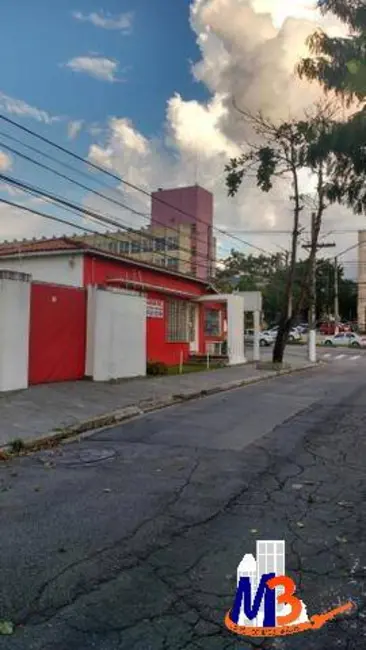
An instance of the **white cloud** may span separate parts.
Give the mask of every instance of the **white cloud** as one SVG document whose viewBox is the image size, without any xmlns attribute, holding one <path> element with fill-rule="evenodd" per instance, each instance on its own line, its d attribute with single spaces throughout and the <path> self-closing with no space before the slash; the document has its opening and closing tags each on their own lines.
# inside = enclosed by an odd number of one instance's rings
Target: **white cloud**
<svg viewBox="0 0 366 650">
<path fill-rule="evenodd" d="M 14 98 L 0 92 L 0 109 L 10 114 L 32 118 L 40 122 L 47 124 L 51 124 L 60 121 L 62 118 L 58 116 L 52 116 L 47 112 L 27 104 L 25 101 Z"/>
<path fill-rule="evenodd" d="M 122 13 L 118 15 L 113 15 L 107 12 L 99 11 L 101 12 L 93 12 L 88 14 L 84 14 L 78 10 L 72 13 L 74 18 L 80 21 L 92 23 L 94 26 L 110 30 L 115 30 L 122 31 L 122 33 L 127 34 L 131 32 L 133 19 L 133 13 L 131 12 Z"/>
<path fill-rule="evenodd" d="M 73 120 L 75 121 L 70 121 L 68 124 L 68 137 L 70 140 L 74 140 L 76 138 L 83 126 L 84 122 L 83 120 Z"/>
<path fill-rule="evenodd" d="M 0 150 L 0 171 L 6 171 L 12 168 L 12 160 L 10 156 L 4 152 L 5 151 Z"/>
<path fill-rule="evenodd" d="M 292 221 L 288 187 L 279 183 L 270 194 L 260 193 L 253 179 L 247 179 L 236 198 L 228 198 L 225 186 L 224 167 L 230 157 L 237 153 L 239 144 L 247 137 L 245 126 L 232 106 L 231 98 L 234 94 L 238 104 L 255 111 L 261 109 L 273 118 L 299 115 L 321 92 L 316 84 L 301 83 L 294 74 L 294 67 L 305 48 L 304 41 L 318 22 L 335 30 L 335 21 L 326 21 L 315 13 L 298 16 L 302 10 L 299 2 L 287 2 L 288 14 L 295 14 L 284 20 L 282 0 L 261 0 L 252 0 L 193 0 L 191 4 L 191 23 L 200 51 L 200 59 L 192 68 L 193 75 L 211 92 L 208 102 L 188 101 L 178 94 L 167 100 L 165 130 L 162 138 L 149 138 L 139 132 L 131 121 L 120 115 L 89 131 L 95 139 L 89 149 L 90 160 L 113 171 L 126 180 L 149 191 L 198 183 L 214 193 L 215 225 L 233 232 L 239 238 L 269 251 L 280 251 L 276 245 L 288 248 Z M 364 218 L 357 217 L 345 209 L 333 206 L 326 217 L 324 231 L 354 229 L 363 226 Z M 113 204 L 90 195 L 87 199 L 90 206 L 138 227 L 148 222 Z M 149 198 L 121 184 L 118 193 L 111 190 L 111 196 L 147 214 L 150 210 Z M 334 235 L 327 238 L 337 242 L 338 248 L 327 253 L 331 255 L 356 242 L 356 234 Z M 245 250 L 245 244 L 218 234 L 220 253 L 233 247 Z M 303 226 L 310 227 L 310 214 L 303 214 Z M 267 231 L 265 235 L 249 234 L 255 230 Z M 276 235 L 273 230 L 285 230 L 288 234 Z"/>
<path fill-rule="evenodd" d="M 116 75 L 118 71 L 119 65 L 118 61 L 98 56 L 82 56 L 80 57 L 76 57 L 67 62 L 65 65 L 75 72 L 80 72 L 85 73 L 97 79 L 112 82 L 118 81 Z"/>
</svg>

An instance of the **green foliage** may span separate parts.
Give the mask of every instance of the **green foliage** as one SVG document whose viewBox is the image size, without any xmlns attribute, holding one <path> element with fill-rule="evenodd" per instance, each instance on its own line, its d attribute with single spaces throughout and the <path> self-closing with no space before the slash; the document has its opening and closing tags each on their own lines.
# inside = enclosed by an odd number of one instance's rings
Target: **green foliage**
<svg viewBox="0 0 366 650">
<path fill-rule="evenodd" d="M 363 0 L 319 0 L 318 4 L 324 13 L 332 13 L 349 27 L 350 33 L 348 38 L 332 37 L 319 30 L 312 34 L 308 41 L 310 55 L 299 63 L 298 72 L 301 77 L 320 82 L 326 93 L 332 91 L 341 96 L 348 106 L 355 100 L 359 102 L 355 107 L 354 114 L 344 121 L 333 124 L 330 132 L 320 137 L 319 142 L 313 151 L 314 157 L 320 159 L 330 153 L 334 154 L 335 160 L 330 178 L 328 194 L 329 200 L 346 204 L 359 214 L 366 212 L 366 39 L 366 6 Z"/>
<path fill-rule="evenodd" d="M 147 375 L 154 376 L 158 376 L 167 375 L 168 373 L 168 367 L 165 363 L 161 362 L 148 362 L 146 372 L 147 370 Z"/>
<path fill-rule="evenodd" d="M 223 282 L 225 286 L 244 291 L 261 291 L 263 298 L 263 309 L 265 321 L 269 324 L 277 322 L 280 318 L 285 296 L 286 279 L 288 272 L 282 255 L 263 256 L 246 256 L 233 250 L 224 267 L 217 277 L 218 284 L 221 288 Z M 333 313 L 334 309 L 334 264 L 332 260 L 319 259 L 317 263 L 317 315 L 319 319 Z M 357 319 L 357 287 L 356 283 L 343 277 L 343 269 L 340 265 L 338 269 L 339 289 L 339 306 L 341 316 L 345 319 Z M 299 299 L 307 269 L 307 261 L 300 261 L 296 264 L 294 284 L 292 295 L 295 302 Z M 306 299 L 301 317 L 307 319 L 308 303 Z"/>
</svg>

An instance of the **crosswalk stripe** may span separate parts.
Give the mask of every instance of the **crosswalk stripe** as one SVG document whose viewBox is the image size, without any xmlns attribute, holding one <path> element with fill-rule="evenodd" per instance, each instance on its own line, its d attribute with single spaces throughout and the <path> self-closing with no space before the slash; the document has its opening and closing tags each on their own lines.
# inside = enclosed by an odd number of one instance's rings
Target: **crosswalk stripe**
<svg viewBox="0 0 366 650">
<path fill-rule="evenodd" d="M 359 359 L 361 355 L 358 355 L 350 357 L 351 360 L 355 360 Z"/>
<path fill-rule="evenodd" d="M 323 358 L 328 358 L 332 355 L 329 353 L 325 354 L 324 353 Z"/>
<path fill-rule="evenodd" d="M 343 354 L 339 354 L 341 355 L 338 355 L 334 358 L 337 360 L 339 360 L 345 357 L 345 355 Z"/>
</svg>

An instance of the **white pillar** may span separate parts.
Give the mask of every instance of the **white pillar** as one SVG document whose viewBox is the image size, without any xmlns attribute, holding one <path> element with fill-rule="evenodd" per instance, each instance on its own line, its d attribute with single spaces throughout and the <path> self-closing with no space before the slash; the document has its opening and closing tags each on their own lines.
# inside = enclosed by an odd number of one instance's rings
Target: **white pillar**
<svg viewBox="0 0 366 650">
<path fill-rule="evenodd" d="M 227 297 L 228 346 L 229 365 L 233 365 L 245 363 L 246 361 L 244 354 L 244 301 L 242 297 L 238 295 L 232 294 Z"/>
<path fill-rule="evenodd" d="M 29 332 L 30 326 L 30 310 L 31 276 L 27 274 L 4 270 L 0 270 L 0 391 L 8 391 L 24 389 L 28 387 Z"/>
<path fill-rule="evenodd" d="M 310 329 L 308 333 L 308 358 L 310 362 L 315 363 L 316 361 L 316 331 L 311 329 Z"/>
<path fill-rule="evenodd" d="M 253 360 L 255 361 L 259 361 L 260 359 L 260 313 L 257 309 L 253 312 L 254 322 L 254 332 L 253 355 Z"/>
</svg>

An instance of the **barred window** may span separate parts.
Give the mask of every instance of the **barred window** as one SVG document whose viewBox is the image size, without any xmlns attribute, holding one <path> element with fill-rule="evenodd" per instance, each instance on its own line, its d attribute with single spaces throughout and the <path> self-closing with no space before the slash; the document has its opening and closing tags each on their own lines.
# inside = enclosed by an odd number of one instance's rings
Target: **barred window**
<svg viewBox="0 0 366 650">
<path fill-rule="evenodd" d="M 189 303 L 184 301 L 168 301 L 167 306 L 167 340 L 170 342 L 188 342 L 189 335 L 188 330 L 188 326 L 189 322 L 188 318 L 189 312 Z"/>
</svg>

